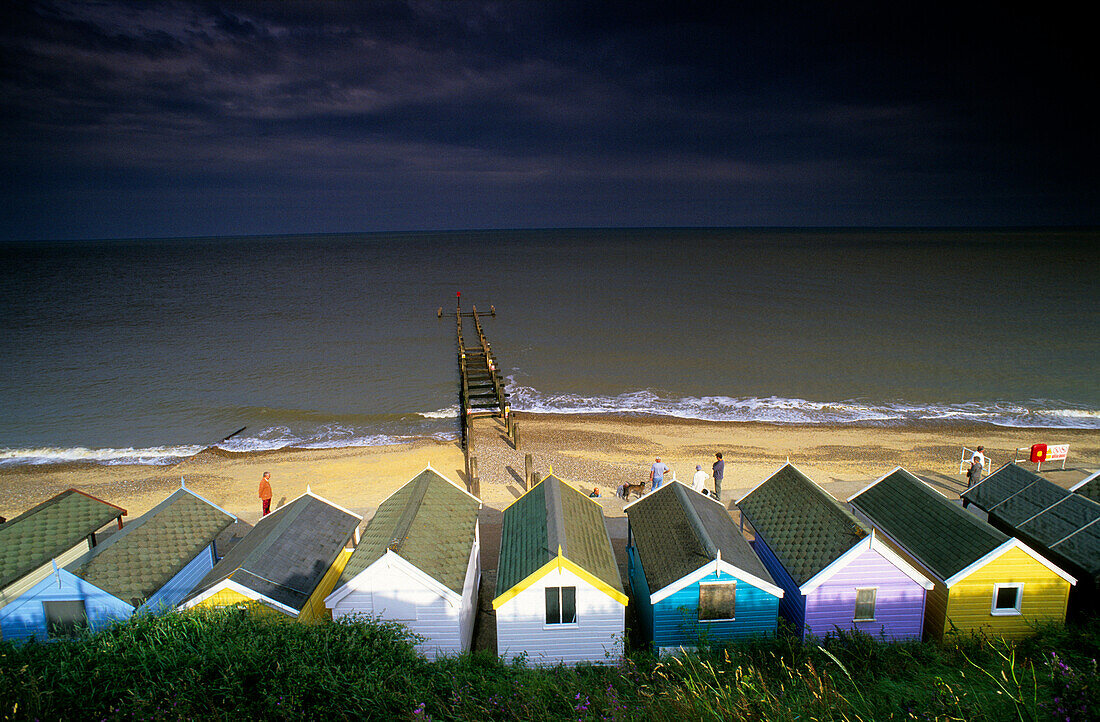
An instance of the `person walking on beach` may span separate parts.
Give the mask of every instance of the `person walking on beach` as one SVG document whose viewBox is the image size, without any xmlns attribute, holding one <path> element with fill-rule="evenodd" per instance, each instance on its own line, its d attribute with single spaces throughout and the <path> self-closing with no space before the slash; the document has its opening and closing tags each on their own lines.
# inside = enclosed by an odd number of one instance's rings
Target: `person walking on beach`
<svg viewBox="0 0 1100 722">
<path fill-rule="evenodd" d="M 987 463 L 987 458 L 983 452 L 985 447 L 979 445 L 975 453 L 972 458 L 972 462 L 976 460 L 979 461 L 983 472 Z"/>
<path fill-rule="evenodd" d="M 270 483 L 270 472 L 264 471 L 259 487 L 259 493 L 258 495 L 262 502 L 262 516 L 267 516 L 270 512 L 270 507 L 272 496 L 272 491 Z"/>
<path fill-rule="evenodd" d="M 701 465 L 697 465 L 692 484 L 692 489 L 699 493 L 705 493 L 705 480 L 707 475 L 702 469 Z"/>
<path fill-rule="evenodd" d="M 722 452 L 716 452 L 716 461 L 712 466 L 712 470 L 714 482 L 714 495 L 716 499 L 721 499 L 721 485 L 724 474 L 724 462 Z"/>
<path fill-rule="evenodd" d="M 671 469 L 661 461 L 660 457 L 656 457 L 655 461 L 651 468 L 650 478 L 651 486 L 651 490 L 655 490 L 661 486 L 665 472 L 669 471 Z"/>
<path fill-rule="evenodd" d="M 973 458 L 970 466 L 966 473 L 968 479 L 967 488 L 971 488 L 981 481 L 983 469 L 983 457 L 976 453 Z"/>
</svg>

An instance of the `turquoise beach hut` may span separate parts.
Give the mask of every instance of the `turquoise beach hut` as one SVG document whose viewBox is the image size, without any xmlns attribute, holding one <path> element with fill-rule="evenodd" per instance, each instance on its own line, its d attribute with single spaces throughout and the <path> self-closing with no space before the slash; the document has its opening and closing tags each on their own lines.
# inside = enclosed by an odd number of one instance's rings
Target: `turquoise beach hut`
<svg viewBox="0 0 1100 722">
<path fill-rule="evenodd" d="M 51 572 L 0 610 L 0 624 L 5 640 L 37 638 L 42 640 L 70 634 L 78 627 L 85 626 L 96 630 L 140 611 L 159 613 L 173 608 L 214 565 L 216 552 L 214 546 L 215 538 L 237 519 L 233 516 L 182 486 L 152 509 L 101 542 L 92 550 L 63 567 L 53 562 Z"/>
<path fill-rule="evenodd" d="M 674 481 L 624 507 L 628 517 L 628 572 L 639 619 L 646 636 L 661 652 L 697 646 L 700 640 L 718 641 L 776 634 L 780 599 L 785 596 L 720 502 Z"/>
</svg>

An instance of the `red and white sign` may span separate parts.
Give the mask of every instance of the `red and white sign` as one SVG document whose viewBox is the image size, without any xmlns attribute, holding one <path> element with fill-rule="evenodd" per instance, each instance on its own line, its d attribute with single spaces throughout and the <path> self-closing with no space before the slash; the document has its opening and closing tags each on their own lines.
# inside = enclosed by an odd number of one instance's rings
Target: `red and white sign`
<svg viewBox="0 0 1100 722">
<path fill-rule="evenodd" d="M 1057 461 L 1066 461 L 1068 454 L 1069 444 L 1052 444 L 1038 443 L 1032 445 L 1030 449 L 1029 461 L 1039 464 L 1046 462 Z M 1018 451 L 1027 451 L 1028 447 L 1024 447 Z"/>
<path fill-rule="evenodd" d="M 1058 445 L 1047 445 L 1047 452 L 1044 461 L 1055 461 L 1064 460 L 1068 457 L 1069 444 L 1062 444 Z"/>
</svg>

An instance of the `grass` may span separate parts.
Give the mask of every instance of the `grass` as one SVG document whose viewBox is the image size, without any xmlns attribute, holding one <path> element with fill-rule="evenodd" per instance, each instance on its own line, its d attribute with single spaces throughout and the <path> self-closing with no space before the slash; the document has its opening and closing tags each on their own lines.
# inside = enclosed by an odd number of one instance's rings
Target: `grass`
<svg viewBox="0 0 1100 722">
<path fill-rule="evenodd" d="M 179 719 L 476 720 L 550 719 L 561 720 L 999 720 L 1080 720 L 1100 718 L 1100 690 L 1096 660 L 1100 653 L 1100 622 L 1066 628 L 1052 626 L 1038 630 L 1036 636 L 1014 644 L 979 638 L 954 638 L 945 643 L 885 643 L 864 635 L 843 633 L 805 643 L 790 635 L 711 647 L 690 656 L 658 658 L 641 651 L 604 665 L 537 669 L 520 663 L 508 664 L 485 652 L 428 662 L 414 652 L 412 635 L 400 625 L 367 621 L 306 626 L 232 609 L 138 617 L 101 632 L 52 643 L 0 644 L 0 719 L 175 720 Z"/>
</svg>

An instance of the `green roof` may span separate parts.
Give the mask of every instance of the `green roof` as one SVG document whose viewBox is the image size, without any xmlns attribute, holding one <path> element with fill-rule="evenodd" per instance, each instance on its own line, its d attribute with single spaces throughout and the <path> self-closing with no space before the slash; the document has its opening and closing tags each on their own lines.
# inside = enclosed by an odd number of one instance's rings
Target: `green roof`
<svg viewBox="0 0 1100 722">
<path fill-rule="evenodd" d="M 656 592 L 688 575 L 714 560 L 720 551 L 722 560 L 756 577 L 773 584 L 773 580 L 726 510 L 720 503 L 687 488 L 679 482 L 670 482 L 632 504 L 626 509 L 632 537 L 650 590 Z"/>
<path fill-rule="evenodd" d="M 0 526 L 0 588 L 5 587 L 72 548 L 110 522 L 126 514 L 126 510 L 74 489 L 69 489 L 43 502 Z"/>
<path fill-rule="evenodd" d="M 235 521 L 234 517 L 182 487 L 148 512 L 126 525 L 91 552 L 68 567 L 75 575 L 136 607 L 158 591 L 189 563 L 225 529 Z"/>
<path fill-rule="evenodd" d="M 501 596 L 557 556 L 560 547 L 563 556 L 619 592 L 623 589 L 601 505 L 551 474 L 504 510 L 497 582 L 497 597 Z"/>
<path fill-rule="evenodd" d="M 799 586 L 808 581 L 870 533 L 869 529 L 833 497 L 794 467 L 788 463 L 738 502 L 738 507 Z"/>
<path fill-rule="evenodd" d="M 308 492 L 261 519 L 196 586 L 189 596 L 194 597 L 228 579 L 300 612 L 310 596 L 351 538 L 362 519 Z"/>
<path fill-rule="evenodd" d="M 899 468 L 852 498 L 850 503 L 877 527 L 916 558 L 943 581 L 948 579 L 1008 541 L 1006 535 L 970 514 L 905 470 Z"/>
<path fill-rule="evenodd" d="M 480 502 L 433 470 L 426 469 L 383 501 L 363 533 L 359 544 L 349 561 L 336 585 L 337 590 L 380 558 L 390 549 L 450 589 L 461 595 L 474 539 Z"/>
</svg>

